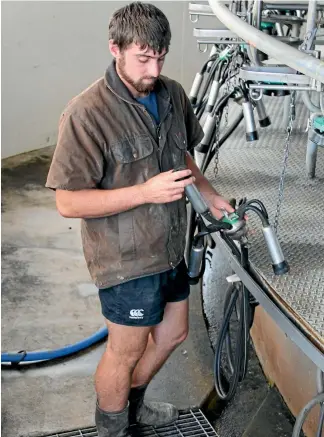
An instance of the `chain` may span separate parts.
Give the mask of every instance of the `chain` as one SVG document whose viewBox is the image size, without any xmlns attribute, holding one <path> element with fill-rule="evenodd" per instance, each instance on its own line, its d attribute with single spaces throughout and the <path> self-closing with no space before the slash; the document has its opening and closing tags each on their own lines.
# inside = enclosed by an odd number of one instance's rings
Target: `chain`
<svg viewBox="0 0 324 437">
<path fill-rule="evenodd" d="M 231 77 L 234 70 L 233 66 L 234 58 L 235 54 L 232 54 L 232 56 L 229 62 L 230 62 L 228 71 L 227 78 L 224 89 L 223 95 L 227 94 L 231 91 L 232 91 L 234 87 L 231 80 L 228 79 L 231 78 Z M 228 100 L 224 109 L 224 123 L 223 130 L 225 131 L 228 125 L 229 105 L 229 100 Z"/>
<path fill-rule="evenodd" d="M 286 135 L 282 168 L 279 185 L 278 198 L 276 208 L 276 212 L 274 222 L 274 230 L 277 232 L 279 222 L 280 212 L 281 207 L 283 199 L 285 178 L 288 161 L 289 153 L 289 148 L 295 115 L 295 105 L 296 91 L 291 91 L 290 106 L 288 121 L 288 124 L 286 128 L 287 133 Z"/>
<path fill-rule="evenodd" d="M 216 178 L 218 173 L 219 155 L 219 138 L 220 122 L 219 117 L 220 116 L 216 115 L 216 121 L 215 128 L 216 126 L 215 145 L 215 149 L 214 168 L 214 177 L 216 181 Z"/>
<path fill-rule="evenodd" d="M 229 101 L 228 99 L 225 107 L 224 110 L 224 123 L 223 130 L 225 131 L 228 125 L 228 121 L 229 107 Z M 229 93 L 230 87 L 229 81 L 227 80 L 225 85 L 225 89 L 223 95 Z M 229 72 L 230 72 L 231 67 L 230 65 Z"/>
<path fill-rule="evenodd" d="M 224 123 L 223 130 L 225 131 L 228 125 L 228 117 L 229 109 L 229 105 L 228 100 L 224 109 Z"/>
</svg>

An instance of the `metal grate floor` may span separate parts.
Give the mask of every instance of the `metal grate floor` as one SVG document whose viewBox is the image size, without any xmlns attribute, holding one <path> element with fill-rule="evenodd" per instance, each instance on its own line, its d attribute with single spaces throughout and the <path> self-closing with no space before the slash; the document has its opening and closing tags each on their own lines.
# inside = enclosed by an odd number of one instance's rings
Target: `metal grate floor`
<svg viewBox="0 0 324 437">
<path fill-rule="evenodd" d="M 203 437 L 218 437 L 218 435 L 213 428 L 204 415 L 201 410 L 197 408 L 184 411 L 181 411 L 178 420 L 172 425 L 160 427 L 144 426 L 134 425 L 130 427 L 130 432 L 133 437 Z M 80 429 L 40 436 L 38 437 L 99 437 L 95 427 L 91 427 L 89 428 Z"/>
<path fill-rule="evenodd" d="M 316 343 L 324 345 L 324 248 L 323 244 L 324 226 L 323 216 L 324 194 L 324 149 L 319 146 L 317 162 L 316 179 L 310 180 L 306 178 L 305 164 L 307 137 L 305 130 L 308 115 L 304 105 L 298 100 L 296 107 L 296 119 L 294 124 L 285 182 L 284 195 L 279 224 L 279 239 L 285 256 L 290 266 L 289 274 L 277 277 L 272 273 L 271 262 L 264 241 L 259 220 L 254 214 L 249 215 L 250 241 L 250 259 L 261 279 L 272 291 L 274 297 L 293 315 L 295 320 Z M 265 97 L 264 102 L 273 125 L 265 129 L 258 128 L 260 139 L 254 143 L 246 143 L 244 125 L 240 126 L 220 150 L 217 177 L 212 162 L 206 174 L 217 190 L 226 197 L 241 198 L 245 196 L 249 199 L 257 198 L 263 201 L 269 213 L 271 224 L 274 221 L 286 133 L 283 123 L 283 98 Z M 230 119 L 234 115 L 230 108 Z"/>
</svg>

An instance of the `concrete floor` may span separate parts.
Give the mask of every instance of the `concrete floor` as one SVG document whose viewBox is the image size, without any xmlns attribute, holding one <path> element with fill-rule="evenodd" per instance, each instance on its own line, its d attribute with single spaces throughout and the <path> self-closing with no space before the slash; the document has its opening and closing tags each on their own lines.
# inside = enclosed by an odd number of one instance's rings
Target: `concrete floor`
<svg viewBox="0 0 324 437">
<path fill-rule="evenodd" d="M 52 349 L 74 343 L 90 335 L 103 326 L 103 322 L 96 288 L 91 282 L 82 253 L 78 220 L 62 218 L 56 211 L 54 193 L 44 187 L 53 148 L 45 149 L 9 159 L 2 164 L 2 352 L 30 351 Z M 12 369 L 2 369 L 2 432 L 5 437 L 26 437 L 90 426 L 94 424 L 93 414 L 95 402 L 93 374 L 106 344 L 102 343 L 86 352 L 50 365 L 39 365 L 18 370 Z M 213 386 L 212 368 L 213 356 L 202 314 L 199 289 L 193 289 L 191 296 L 190 324 L 191 332 L 185 343 L 176 351 L 153 381 L 147 393 L 154 400 L 167 400 L 175 403 L 180 408 L 199 406 L 209 394 Z"/>
</svg>

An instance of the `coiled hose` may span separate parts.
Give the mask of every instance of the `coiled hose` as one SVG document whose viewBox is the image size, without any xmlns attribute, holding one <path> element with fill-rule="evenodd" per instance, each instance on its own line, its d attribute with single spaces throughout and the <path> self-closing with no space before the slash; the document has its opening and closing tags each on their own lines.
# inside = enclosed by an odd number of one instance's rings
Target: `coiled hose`
<svg viewBox="0 0 324 437">
<path fill-rule="evenodd" d="M 254 298 L 242 282 L 230 285 L 225 295 L 224 308 L 224 317 L 215 348 L 214 371 L 214 382 L 216 391 L 219 398 L 227 402 L 232 399 L 236 391 L 238 384 L 245 378 L 248 365 L 248 347 L 250 339 L 250 330 L 253 323 L 255 308 L 257 304 Z M 247 250 L 243 245 L 240 252 L 234 243 L 226 236 L 223 237 L 232 250 L 235 256 L 239 258 L 243 267 L 246 268 L 248 264 Z M 231 333 L 233 316 L 235 312 L 237 320 L 236 329 L 234 336 L 234 342 Z M 225 345 L 226 352 L 226 359 L 228 368 L 227 377 L 224 373 L 225 363 L 222 359 L 222 353 Z"/>
</svg>

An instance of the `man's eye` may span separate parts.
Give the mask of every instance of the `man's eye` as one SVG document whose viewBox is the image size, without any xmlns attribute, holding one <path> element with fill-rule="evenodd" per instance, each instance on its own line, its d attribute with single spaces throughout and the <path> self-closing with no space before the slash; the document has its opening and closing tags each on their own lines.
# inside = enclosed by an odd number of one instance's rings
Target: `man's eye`
<svg viewBox="0 0 324 437">
<path fill-rule="evenodd" d="M 160 57 L 159 62 L 162 62 L 162 64 L 165 60 L 165 58 L 161 58 Z"/>
<path fill-rule="evenodd" d="M 146 63 L 149 61 L 146 59 L 139 59 L 139 62 L 142 63 Z"/>
</svg>

